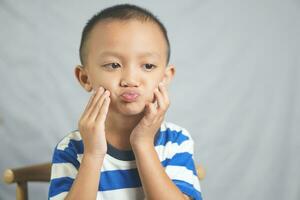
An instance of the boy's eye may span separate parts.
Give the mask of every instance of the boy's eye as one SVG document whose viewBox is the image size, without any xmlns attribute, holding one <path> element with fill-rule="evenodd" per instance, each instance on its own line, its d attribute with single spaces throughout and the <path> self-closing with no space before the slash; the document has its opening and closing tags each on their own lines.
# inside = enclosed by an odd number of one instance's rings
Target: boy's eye
<svg viewBox="0 0 300 200">
<path fill-rule="evenodd" d="M 102 66 L 112 69 L 115 69 L 120 67 L 120 64 L 116 63 L 109 63 Z M 144 64 L 143 67 L 144 67 L 146 71 L 150 71 L 156 67 L 155 65 L 147 63 L 148 64 Z"/>
<path fill-rule="evenodd" d="M 145 64 L 144 67 L 147 71 L 149 71 L 156 67 L 155 65 L 151 64 Z"/>
<path fill-rule="evenodd" d="M 115 69 L 119 67 L 120 65 L 117 63 L 111 63 L 107 64 L 103 65 L 103 66 L 113 68 L 111 69 Z"/>
</svg>

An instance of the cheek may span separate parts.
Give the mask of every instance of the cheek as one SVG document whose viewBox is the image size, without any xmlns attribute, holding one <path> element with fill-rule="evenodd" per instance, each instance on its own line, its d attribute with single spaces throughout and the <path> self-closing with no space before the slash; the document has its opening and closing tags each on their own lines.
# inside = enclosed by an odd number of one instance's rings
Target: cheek
<svg viewBox="0 0 300 200">
<path fill-rule="evenodd" d="M 101 79 L 98 83 L 98 85 L 103 87 L 107 90 L 110 91 L 111 94 L 115 93 L 116 91 L 117 86 L 115 85 L 117 85 L 114 80 L 109 80 Z"/>
<path fill-rule="evenodd" d="M 149 88 L 148 87 L 147 92 L 145 96 L 147 101 L 153 101 L 155 94 L 154 96 L 154 91 L 155 87 L 150 87 L 152 88 Z"/>
</svg>

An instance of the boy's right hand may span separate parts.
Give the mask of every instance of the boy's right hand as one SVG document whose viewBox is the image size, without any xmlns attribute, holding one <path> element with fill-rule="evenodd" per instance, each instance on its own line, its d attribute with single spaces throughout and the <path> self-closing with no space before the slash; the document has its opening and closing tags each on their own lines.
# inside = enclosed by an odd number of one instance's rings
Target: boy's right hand
<svg viewBox="0 0 300 200">
<path fill-rule="evenodd" d="M 99 87 L 96 91 L 91 97 L 80 119 L 78 124 L 80 133 L 83 141 L 84 147 L 84 155 L 89 155 L 95 157 L 99 157 L 104 158 L 107 151 L 107 144 L 105 134 L 105 122 L 109 107 L 110 101 L 110 94 L 108 90 L 104 91 L 104 87 Z"/>
</svg>

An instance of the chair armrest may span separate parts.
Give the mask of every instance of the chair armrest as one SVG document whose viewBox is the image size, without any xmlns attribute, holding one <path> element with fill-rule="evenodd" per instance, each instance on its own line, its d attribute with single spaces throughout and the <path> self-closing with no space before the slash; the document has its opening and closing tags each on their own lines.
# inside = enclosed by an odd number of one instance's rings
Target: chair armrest
<svg viewBox="0 0 300 200">
<path fill-rule="evenodd" d="M 5 183 L 9 184 L 17 182 L 24 182 L 33 181 L 44 182 L 48 182 L 50 181 L 51 169 L 51 163 L 49 162 L 45 163 L 28 166 L 20 167 L 22 168 L 7 169 L 4 171 L 3 178 Z"/>
</svg>

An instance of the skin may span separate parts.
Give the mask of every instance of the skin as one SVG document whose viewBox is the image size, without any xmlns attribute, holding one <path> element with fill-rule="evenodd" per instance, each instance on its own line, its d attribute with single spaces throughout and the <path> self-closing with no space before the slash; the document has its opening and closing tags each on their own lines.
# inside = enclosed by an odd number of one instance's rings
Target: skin
<svg viewBox="0 0 300 200">
<path fill-rule="evenodd" d="M 190 199 L 180 191 L 167 175 L 159 160 L 153 144 L 155 134 L 160 127 L 170 103 L 167 89 L 175 73 L 175 67 L 171 65 L 166 66 L 167 48 L 165 40 L 158 26 L 152 22 L 142 22 L 135 20 L 124 21 L 112 20 L 98 22 L 90 33 L 86 48 L 87 54 L 84 65 L 75 67 L 75 75 L 82 87 L 88 92 L 94 91 L 78 123 L 84 146 L 83 159 L 76 178 L 66 199 L 96 199 L 100 177 L 100 171 L 104 157 L 107 152 L 107 141 L 118 149 L 126 150 L 132 149 L 135 155 L 138 170 L 147 200 L 156 199 Z M 135 102 L 125 102 L 120 98 L 120 94 L 128 89 L 137 91 L 141 94 Z M 112 51 L 115 55 L 105 54 Z"/>
</svg>

